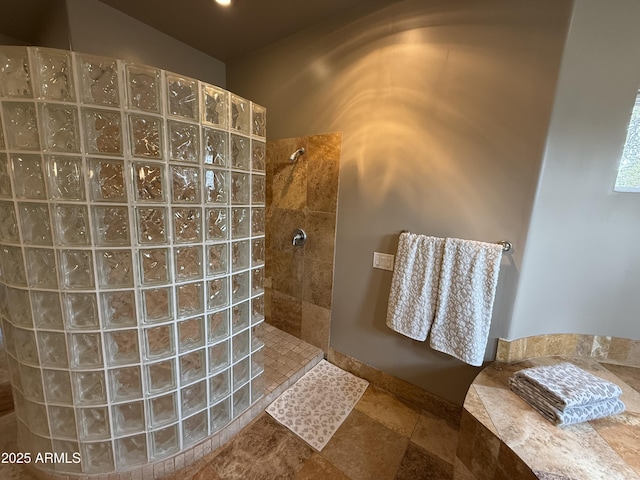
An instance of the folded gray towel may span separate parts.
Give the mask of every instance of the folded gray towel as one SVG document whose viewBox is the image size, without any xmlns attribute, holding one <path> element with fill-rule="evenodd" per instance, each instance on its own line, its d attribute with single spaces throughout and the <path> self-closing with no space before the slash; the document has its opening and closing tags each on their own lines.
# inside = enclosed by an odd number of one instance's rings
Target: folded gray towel
<svg viewBox="0 0 640 480">
<path fill-rule="evenodd" d="M 509 380 L 513 390 L 513 384 L 525 388 L 533 395 L 541 397 L 550 405 L 559 411 L 571 407 L 586 405 L 608 400 L 619 397 L 622 393 L 620 387 L 608 381 L 598 377 L 568 362 L 554 365 L 530 368 L 519 371 Z"/>
</svg>

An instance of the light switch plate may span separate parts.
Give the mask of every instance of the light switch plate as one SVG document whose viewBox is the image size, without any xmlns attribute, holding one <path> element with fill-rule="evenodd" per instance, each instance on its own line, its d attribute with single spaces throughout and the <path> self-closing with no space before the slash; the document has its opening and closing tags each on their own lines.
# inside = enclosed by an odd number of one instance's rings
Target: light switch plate
<svg viewBox="0 0 640 480">
<path fill-rule="evenodd" d="M 393 271 L 394 259 L 394 255 L 381 253 L 377 252 L 374 252 L 373 257 L 373 267 L 380 269 Z"/>
</svg>

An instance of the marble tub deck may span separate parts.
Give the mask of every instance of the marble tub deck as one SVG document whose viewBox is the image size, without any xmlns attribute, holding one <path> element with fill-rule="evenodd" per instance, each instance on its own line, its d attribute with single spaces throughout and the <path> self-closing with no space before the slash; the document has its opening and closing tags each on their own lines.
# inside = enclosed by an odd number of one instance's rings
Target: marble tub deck
<svg viewBox="0 0 640 480">
<path fill-rule="evenodd" d="M 458 480 L 500 478 L 572 480 L 594 479 L 627 480 L 640 479 L 640 368 L 586 358 L 557 356 L 535 358 L 512 364 L 495 362 L 483 370 L 475 380 L 466 397 L 460 428 L 460 437 L 454 478 Z M 508 388 L 508 380 L 516 371 L 535 366 L 556 364 L 566 360 L 596 375 L 619 385 L 623 391 L 621 399 L 626 404 L 626 411 L 619 415 L 560 428 L 549 423 Z"/>
</svg>

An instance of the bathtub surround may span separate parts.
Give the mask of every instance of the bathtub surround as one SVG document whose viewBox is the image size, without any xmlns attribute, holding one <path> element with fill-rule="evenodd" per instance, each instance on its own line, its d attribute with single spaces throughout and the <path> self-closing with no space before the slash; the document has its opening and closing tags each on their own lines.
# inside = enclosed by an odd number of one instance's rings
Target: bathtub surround
<svg viewBox="0 0 640 480">
<path fill-rule="evenodd" d="M 266 321 L 279 328 L 327 352 L 329 345 L 329 336 L 332 307 L 332 297 L 338 186 L 341 152 L 341 133 L 328 134 L 268 141 L 266 159 L 267 169 L 266 252 L 265 281 Z M 295 246 L 291 243 L 296 228 L 301 228 L 307 233 L 307 240 L 304 246 Z M 300 148 L 305 148 L 305 153 L 292 162 L 290 156 Z"/>
<path fill-rule="evenodd" d="M 0 148 L 0 256 L 3 270 L 0 313 L 14 397 L 21 451 L 80 455 L 81 463 L 36 464 L 34 468 L 74 476 L 128 471 L 172 456 L 217 433 L 264 397 L 264 344 L 260 334 L 264 325 L 265 109 L 217 87 L 148 66 L 60 50 L 0 46 L 0 94 L 2 98 Z"/>
</svg>

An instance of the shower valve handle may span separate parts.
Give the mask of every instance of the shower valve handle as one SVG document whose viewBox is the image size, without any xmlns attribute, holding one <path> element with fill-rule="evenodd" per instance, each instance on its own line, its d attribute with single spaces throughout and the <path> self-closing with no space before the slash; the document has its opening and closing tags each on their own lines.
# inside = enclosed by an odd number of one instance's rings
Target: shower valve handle
<svg viewBox="0 0 640 480">
<path fill-rule="evenodd" d="M 307 237 L 307 233 L 303 230 L 298 228 L 294 230 L 293 234 L 292 243 L 293 246 L 302 246 L 306 243 Z"/>
</svg>

